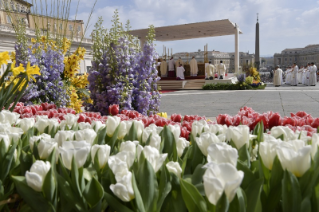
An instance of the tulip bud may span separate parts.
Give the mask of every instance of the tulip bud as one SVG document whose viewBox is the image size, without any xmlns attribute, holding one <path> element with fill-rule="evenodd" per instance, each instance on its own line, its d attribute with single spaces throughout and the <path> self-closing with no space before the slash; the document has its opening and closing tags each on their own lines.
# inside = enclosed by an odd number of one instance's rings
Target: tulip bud
<svg viewBox="0 0 319 212">
<path fill-rule="evenodd" d="M 206 121 L 205 120 L 202 120 L 198 121 L 194 121 L 192 124 L 192 128 L 191 132 L 194 137 L 198 136 L 197 135 L 198 133 L 199 135 L 203 133 L 201 132 L 205 132 L 209 131 L 209 127 Z"/>
<path fill-rule="evenodd" d="M 160 169 L 167 156 L 167 153 L 163 154 L 160 154 L 158 150 L 156 148 L 149 146 L 145 146 L 143 150 L 144 155 L 145 157 L 152 166 L 154 169 L 155 173 Z"/>
<path fill-rule="evenodd" d="M 0 113 L 0 122 L 3 123 L 7 123 L 11 125 L 15 124 L 20 116 L 18 113 L 7 111 L 9 110 L 2 110 Z"/>
<path fill-rule="evenodd" d="M 312 149 L 311 153 L 313 159 L 314 158 L 317 152 L 319 144 L 319 135 L 318 133 L 314 133 L 312 136 L 312 142 L 311 147 L 312 145 Z"/>
<path fill-rule="evenodd" d="M 204 168 L 207 168 L 203 177 L 204 188 L 206 196 L 210 203 L 216 205 L 224 191 L 229 202 L 232 201 L 243 179 L 244 175 L 243 171 L 238 171 L 234 166 L 229 163 L 225 163 L 217 164 L 212 162 L 205 165 Z"/>
<path fill-rule="evenodd" d="M 110 105 L 109 108 L 109 114 L 113 116 L 120 114 L 119 113 L 119 105 L 112 104 L 114 105 Z"/>
<path fill-rule="evenodd" d="M 59 147 L 59 151 L 61 155 L 63 165 L 68 169 L 71 170 L 72 164 L 72 159 L 73 157 L 78 168 L 82 167 L 85 163 L 87 159 L 88 155 L 90 151 L 91 145 L 85 141 L 66 141 L 62 143 L 62 147 Z"/>
<path fill-rule="evenodd" d="M 36 122 L 34 126 L 37 128 L 40 133 L 43 133 L 46 127 L 49 127 L 49 132 L 51 131 L 53 127 L 57 128 L 59 125 L 59 124 L 58 120 L 53 118 L 51 119 L 46 118 L 38 117 L 38 120 Z"/>
<path fill-rule="evenodd" d="M 260 143 L 259 148 L 259 153 L 262 159 L 264 165 L 270 170 L 272 170 L 273 163 L 275 158 L 277 154 L 277 147 L 281 142 L 281 140 L 277 139 L 279 140 L 274 139 L 276 140 L 265 140 L 265 141 Z"/>
<path fill-rule="evenodd" d="M 43 186 L 44 180 L 51 167 L 51 165 L 48 161 L 46 162 L 37 160 L 31 167 L 30 171 L 31 172 L 27 171 L 25 176 L 26 178 L 27 185 L 36 191 L 41 192 Z"/>
<path fill-rule="evenodd" d="M 94 128 L 96 133 L 97 132 L 102 128 L 106 126 L 105 124 L 104 124 L 100 121 L 92 121 L 91 125 L 93 130 Z"/>
<path fill-rule="evenodd" d="M 75 135 L 75 140 L 79 141 L 83 141 L 84 140 L 91 145 L 92 145 L 97 135 L 97 133 L 92 129 L 86 129 L 82 130 L 76 131 L 74 135 Z"/>
<path fill-rule="evenodd" d="M 198 146 L 203 154 L 203 155 L 207 156 L 208 153 L 207 150 L 210 145 L 214 143 L 219 143 L 220 141 L 218 137 L 214 134 L 207 132 L 205 132 L 201 134 L 200 137 L 196 137 L 196 142 Z"/>
<path fill-rule="evenodd" d="M 169 130 L 173 133 L 175 140 L 176 141 L 178 140 L 180 136 L 181 130 L 179 125 L 168 125 Z"/>
<path fill-rule="evenodd" d="M 125 175 L 117 175 L 116 178 L 117 183 L 115 185 L 113 184 L 110 185 L 110 188 L 115 195 L 124 202 L 128 202 L 135 198 L 134 192 L 132 184 L 132 173 L 128 171 L 127 172 Z"/>
<path fill-rule="evenodd" d="M 181 177 L 182 169 L 179 163 L 177 162 L 176 162 L 171 161 L 167 163 L 166 166 L 169 172 L 173 173 L 174 174 L 180 178 Z"/>
<path fill-rule="evenodd" d="M 88 123 L 84 122 L 80 122 L 79 124 L 78 122 L 78 126 L 80 130 L 88 129 L 92 129 L 91 125 Z"/>
<path fill-rule="evenodd" d="M 222 125 L 216 124 L 214 125 L 209 125 L 209 130 L 211 133 L 218 134 L 216 133 L 221 134 L 225 134 L 227 133 L 227 129 L 228 129 L 227 125 Z"/>
<path fill-rule="evenodd" d="M 184 138 L 179 138 L 176 142 L 176 146 L 177 152 L 179 157 L 181 157 L 184 151 L 184 149 L 190 145 L 190 142 L 188 141 Z"/>
<path fill-rule="evenodd" d="M 277 153 L 280 163 L 281 161 L 282 168 L 287 170 L 294 174 L 295 176 L 300 177 L 311 167 L 311 146 L 305 146 L 299 149 L 296 149 L 296 145 L 295 148 L 292 144 L 285 142 L 281 142 L 285 144 L 283 145 L 278 145 L 277 148 Z"/>
<path fill-rule="evenodd" d="M 112 116 L 114 117 L 110 116 L 109 116 L 106 122 L 107 131 L 107 135 L 110 137 L 112 137 L 116 129 L 120 123 L 121 120 L 120 117 Z"/>
<path fill-rule="evenodd" d="M 230 126 L 227 131 L 226 138 L 227 141 L 231 141 L 232 140 L 236 146 L 237 149 L 239 149 L 246 144 L 248 148 L 250 138 L 249 127 L 245 125 L 241 125 L 237 127 Z"/>
<path fill-rule="evenodd" d="M 19 122 L 19 124 L 18 124 L 23 131 L 26 132 L 35 125 L 35 121 L 34 118 L 23 118 L 25 119 L 20 119 Z"/>
<path fill-rule="evenodd" d="M 46 140 L 47 141 L 51 141 L 51 136 L 47 134 L 43 134 L 45 133 L 41 134 L 40 136 L 34 136 L 30 137 L 29 142 L 30 148 L 32 152 L 34 145 L 34 143 L 42 139 Z"/>
<path fill-rule="evenodd" d="M 44 139 L 40 140 L 40 141 L 38 145 L 38 150 L 40 159 L 47 159 L 49 157 L 53 150 L 58 148 L 58 144 L 53 138 L 52 140 L 54 141 L 50 141 Z"/>
<path fill-rule="evenodd" d="M 283 126 L 276 126 L 278 127 L 273 127 L 271 130 L 271 135 L 275 137 L 275 138 L 279 138 L 277 137 L 283 136 L 284 141 L 294 140 L 298 139 L 298 135 L 295 134 L 289 127 Z"/>
<path fill-rule="evenodd" d="M 74 138 L 75 132 L 73 131 L 58 131 L 55 136 L 55 138 L 54 138 L 56 142 L 57 142 L 59 146 L 62 146 L 62 143 L 68 140 L 74 140 Z"/>
<path fill-rule="evenodd" d="M 108 145 L 93 145 L 91 149 L 91 157 L 94 164 L 94 159 L 97 152 L 98 152 L 98 158 L 100 169 L 103 169 L 105 166 L 109 158 L 110 154 L 111 147 Z"/>
<path fill-rule="evenodd" d="M 217 164 L 224 163 L 229 163 L 234 166 L 236 167 L 237 166 L 238 150 L 225 143 L 214 143 L 210 145 L 207 150 L 208 151 L 207 160 L 209 162 L 213 162 Z"/>
<path fill-rule="evenodd" d="M 0 134 L 0 141 L 4 142 L 4 146 L 5 146 L 4 152 L 7 152 L 9 147 L 11 144 L 11 142 L 8 135 L 6 135 Z"/>
</svg>

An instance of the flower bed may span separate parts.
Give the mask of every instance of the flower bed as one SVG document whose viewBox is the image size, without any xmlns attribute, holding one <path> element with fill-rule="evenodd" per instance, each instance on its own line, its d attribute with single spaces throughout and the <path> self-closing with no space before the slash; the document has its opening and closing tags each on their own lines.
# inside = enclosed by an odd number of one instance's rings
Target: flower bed
<svg viewBox="0 0 319 212">
<path fill-rule="evenodd" d="M 230 116 L 222 115 L 218 116 L 217 122 L 225 121 L 224 125 L 216 124 L 198 116 L 184 116 L 173 114 L 170 120 L 156 115 L 144 116 L 135 111 L 119 111 L 117 104 L 110 107 L 109 112 L 112 116 L 102 116 L 98 113 L 87 113 L 75 114 L 74 110 L 58 108 L 54 105 L 46 104 L 33 108 L 18 104 L 14 110 L 22 114 L 0 111 L 0 181 L 0 210 L 53 211 L 190 211 L 254 211 L 258 210 L 269 211 L 302 211 L 305 206 L 311 211 L 318 211 L 317 200 L 319 154 L 317 154 L 319 135 L 313 131 L 311 136 L 306 132 L 293 131 L 287 126 L 279 126 L 265 127 L 268 133 L 264 133 L 264 118 L 251 131 L 252 125 L 231 126 L 234 122 L 227 127 L 226 122 Z M 244 108 L 237 114 L 255 121 L 260 118 L 251 108 Z M 91 121 L 81 121 L 83 115 L 92 117 Z M 28 112 L 33 116 L 19 119 Z M 183 137 L 183 129 L 190 134 Z"/>
<path fill-rule="evenodd" d="M 252 90 L 259 89 L 265 89 L 266 85 L 267 84 L 258 84 L 257 86 L 255 85 L 250 85 L 245 83 L 229 84 L 215 83 L 217 84 L 207 84 L 203 86 L 203 89 L 206 90 L 249 90 L 254 89 Z"/>
</svg>

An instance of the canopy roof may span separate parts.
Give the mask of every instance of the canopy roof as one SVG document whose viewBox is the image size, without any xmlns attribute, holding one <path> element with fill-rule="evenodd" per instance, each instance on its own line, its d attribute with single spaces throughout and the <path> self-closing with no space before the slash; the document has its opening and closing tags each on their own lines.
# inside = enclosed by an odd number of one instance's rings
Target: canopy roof
<svg viewBox="0 0 319 212">
<path fill-rule="evenodd" d="M 211 21 L 194 23 L 178 25 L 159 27 L 155 27 L 156 34 L 155 39 L 158 41 L 169 41 L 182 40 L 198 38 L 211 37 L 230 35 L 234 35 L 236 32 L 235 28 L 235 24 L 226 19 L 223 20 Z M 145 38 L 148 33 L 148 29 L 138 29 L 130 31 L 130 35 L 131 34 L 141 39 Z M 239 29 L 239 33 L 242 34 L 242 33 Z"/>
</svg>

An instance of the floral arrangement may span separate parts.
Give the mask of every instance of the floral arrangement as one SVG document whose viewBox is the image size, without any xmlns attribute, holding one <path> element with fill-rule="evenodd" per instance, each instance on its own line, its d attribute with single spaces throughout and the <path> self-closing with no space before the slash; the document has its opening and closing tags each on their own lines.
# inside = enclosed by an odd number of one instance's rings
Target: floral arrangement
<svg viewBox="0 0 319 212">
<path fill-rule="evenodd" d="M 59 211 L 65 209 L 76 211 L 195 211 L 253 211 L 260 207 L 265 211 L 285 211 L 302 210 L 304 203 L 311 210 L 317 210 L 315 189 L 318 185 L 318 173 L 317 173 L 319 134 L 315 133 L 310 136 L 301 132 L 293 132 L 288 126 L 274 126 L 265 134 L 263 121 L 259 122 L 252 131 L 248 125 L 231 126 L 215 124 L 197 116 L 184 116 L 173 114 L 169 124 L 160 127 L 153 124 L 146 126 L 143 121 L 135 119 L 140 114 L 136 111 L 125 111 L 119 115 L 119 105 L 113 105 L 108 112 L 115 116 L 107 116 L 104 123 L 95 120 L 91 123 L 79 122 L 81 115 L 74 115 L 75 111 L 65 114 L 62 121 L 42 115 L 30 118 L 19 118 L 19 114 L 4 110 L 0 112 L 0 129 L 2 133 L 0 143 L 0 164 L 7 169 L 0 169 L 2 198 L 0 202 L 0 210 L 6 210 Z M 181 137 L 181 126 L 172 122 L 183 122 L 191 121 L 191 132 L 188 139 Z M 254 114 L 251 109 L 243 108 L 240 113 L 250 115 Z M 25 110 L 28 106 L 18 104 L 15 109 Z M 43 104 L 42 109 L 54 108 L 55 105 Z M 296 116 L 309 117 L 298 112 Z M 121 115 L 130 118 L 122 121 Z"/>
<path fill-rule="evenodd" d="M 99 112 L 104 115 L 108 114 L 108 110 L 109 106 L 115 104 L 119 105 L 120 110 L 129 110 L 134 109 L 143 114 L 154 114 L 159 110 L 160 96 L 157 86 L 157 82 L 160 78 L 157 76 L 156 63 L 157 54 L 156 54 L 153 42 L 154 38 L 154 27 L 150 27 L 150 32 L 147 38 L 147 42 L 140 48 L 137 39 L 132 36 L 128 33 L 130 27 L 128 22 L 126 26 L 126 30 L 124 30 L 119 20 L 117 11 L 116 10 L 113 21 L 113 28 L 108 32 L 102 26 L 103 22 L 101 18 L 96 24 L 96 28 L 93 33 L 93 47 L 94 57 L 90 74 L 88 78 L 89 82 L 89 88 L 91 92 L 91 98 L 94 104 L 87 104 L 86 109 L 90 111 L 94 111 Z"/>
</svg>

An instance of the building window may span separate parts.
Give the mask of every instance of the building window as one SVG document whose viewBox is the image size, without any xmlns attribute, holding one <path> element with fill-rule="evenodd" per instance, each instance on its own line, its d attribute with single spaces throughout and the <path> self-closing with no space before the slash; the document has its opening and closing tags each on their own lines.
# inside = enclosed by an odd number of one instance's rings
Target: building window
<svg viewBox="0 0 319 212">
<path fill-rule="evenodd" d="M 77 31 L 80 32 L 81 32 L 82 27 L 80 26 L 78 26 Z"/>
<path fill-rule="evenodd" d="M 64 24 L 60 23 L 59 28 L 61 31 L 63 29 L 63 25 Z"/>
<path fill-rule="evenodd" d="M 20 5 L 18 3 L 17 5 L 16 8 L 17 6 L 17 11 L 20 12 L 21 12 L 20 9 Z"/>
<path fill-rule="evenodd" d="M 7 22 L 8 24 L 12 24 L 12 20 L 10 16 L 8 14 L 7 17 Z"/>
<path fill-rule="evenodd" d="M 11 1 L 11 8 L 13 12 L 15 9 L 15 5 L 13 1 Z"/>
<path fill-rule="evenodd" d="M 73 25 L 71 24 L 69 24 L 69 31 L 73 31 Z"/>
<path fill-rule="evenodd" d="M 90 73 L 91 67 L 92 66 L 87 66 L 87 73 Z"/>
</svg>

